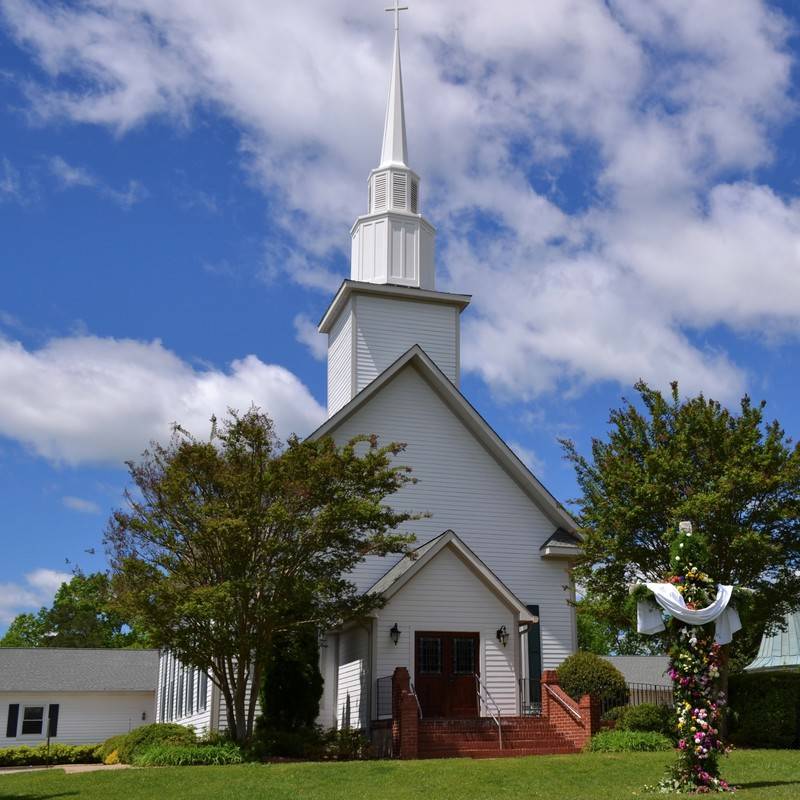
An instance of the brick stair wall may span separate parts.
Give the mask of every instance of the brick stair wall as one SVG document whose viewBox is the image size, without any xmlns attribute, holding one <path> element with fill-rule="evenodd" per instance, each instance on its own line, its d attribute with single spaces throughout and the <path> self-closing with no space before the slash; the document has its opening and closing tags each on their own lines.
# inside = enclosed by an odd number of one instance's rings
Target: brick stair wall
<svg viewBox="0 0 800 800">
<path fill-rule="evenodd" d="M 545 671 L 542 677 L 542 717 L 505 717 L 500 719 L 503 735 L 503 745 L 500 749 L 497 725 L 492 718 L 460 720 L 419 719 L 416 701 L 406 668 L 396 668 L 393 681 L 392 752 L 401 758 L 433 758 L 466 757 L 479 758 L 578 753 L 600 725 L 600 705 L 587 695 L 577 703 L 558 687 L 556 671 Z"/>
</svg>

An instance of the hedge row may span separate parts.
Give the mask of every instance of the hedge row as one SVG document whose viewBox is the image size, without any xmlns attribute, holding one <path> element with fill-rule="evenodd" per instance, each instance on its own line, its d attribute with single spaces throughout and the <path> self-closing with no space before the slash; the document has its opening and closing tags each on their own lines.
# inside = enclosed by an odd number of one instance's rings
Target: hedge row
<svg viewBox="0 0 800 800">
<path fill-rule="evenodd" d="M 149 748 L 155 746 L 191 746 L 196 745 L 197 739 L 193 729 L 173 723 L 154 723 L 136 728 L 129 733 L 112 737 L 96 748 L 95 753 L 98 759 L 107 764 L 121 763 L 130 764 L 134 763 L 137 756 Z"/>
<path fill-rule="evenodd" d="M 594 735 L 587 744 L 585 750 L 592 752 L 631 752 L 654 751 L 667 751 L 674 748 L 672 741 L 661 733 L 650 731 L 611 730 L 600 732 Z"/>
<path fill-rule="evenodd" d="M 135 756 L 133 762 L 136 766 L 150 767 L 159 766 L 170 766 L 225 765 L 242 763 L 244 761 L 241 749 L 232 743 L 214 745 L 210 744 L 180 745 L 151 745 L 138 752 Z"/>
<path fill-rule="evenodd" d="M 72 745 L 51 743 L 48 749 L 46 744 L 31 746 L 22 746 L 0 749 L 0 767 L 12 767 L 90 763 L 95 763 L 101 760 L 96 754 L 96 745 Z"/>
<path fill-rule="evenodd" d="M 730 739 L 734 744 L 753 747 L 783 748 L 800 747 L 800 672 L 748 673 L 731 676 L 729 683 L 730 729 Z"/>
</svg>

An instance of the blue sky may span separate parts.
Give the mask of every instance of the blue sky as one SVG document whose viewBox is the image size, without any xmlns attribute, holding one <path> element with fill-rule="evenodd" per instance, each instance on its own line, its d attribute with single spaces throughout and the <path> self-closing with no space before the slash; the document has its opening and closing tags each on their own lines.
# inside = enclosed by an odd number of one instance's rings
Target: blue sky
<svg viewBox="0 0 800 800">
<path fill-rule="evenodd" d="M 348 268 L 348 228 L 366 204 L 365 178 L 378 159 L 391 47 L 391 21 L 377 2 L 275 3 L 118 0 L 63 4 L 0 0 L 0 594 L 0 630 L 15 613 L 45 603 L 70 567 L 103 568 L 102 529 L 127 482 L 123 464 L 177 419 L 202 433 L 211 412 L 256 402 L 272 413 L 284 433 L 310 431 L 324 414 L 325 370 L 313 327 Z M 428 0 L 404 15 L 402 38 L 410 161 L 422 177 L 422 207 L 438 230 L 438 287 L 475 296 L 463 320 L 464 392 L 562 501 L 577 491 L 555 438 L 570 436 L 585 450 L 638 376 L 662 387 L 676 377 L 687 392 L 703 391 L 733 405 L 744 391 L 764 399 L 792 437 L 800 433 L 796 382 L 800 301 L 800 219 L 797 96 L 798 11 L 790 3 L 600 0 L 521 2 L 453 4 Z"/>
</svg>

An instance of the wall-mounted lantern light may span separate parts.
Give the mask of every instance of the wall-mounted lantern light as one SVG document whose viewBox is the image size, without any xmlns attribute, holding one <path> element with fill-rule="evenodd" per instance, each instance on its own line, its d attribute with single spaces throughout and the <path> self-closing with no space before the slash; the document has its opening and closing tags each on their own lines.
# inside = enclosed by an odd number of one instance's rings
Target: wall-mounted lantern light
<svg viewBox="0 0 800 800">
<path fill-rule="evenodd" d="M 396 622 L 395 622 L 389 632 L 391 640 L 395 646 L 397 646 L 401 632 Z"/>
<path fill-rule="evenodd" d="M 509 635 L 505 625 L 501 625 L 500 629 L 497 629 L 496 636 L 498 641 L 505 647 L 508 641 Z"/>
</svg>

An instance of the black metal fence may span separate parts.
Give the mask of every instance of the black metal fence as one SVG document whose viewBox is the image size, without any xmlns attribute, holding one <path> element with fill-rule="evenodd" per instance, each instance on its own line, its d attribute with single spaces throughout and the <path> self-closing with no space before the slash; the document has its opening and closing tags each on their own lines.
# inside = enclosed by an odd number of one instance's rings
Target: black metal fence
<svg viewBox="0 0 800 800">
<path fill-rule="evenodd" d="M 670 706 L 674 705 L 673 690 L 672 685 L 661 685 L 642 683 L 627 683 L 627 693 L 618 697 L 612 697 L 604 698 L 601 703 L 601 712 L 604 714 L 612 708 L 625 705 L 636 706 L 644 704 L 650 704 Z"/>
<path fill-rule="evenodd" d="M 392 714 L 392 675 L 377 679 L 376 704 L 377 718 L 382 719 L 391 718 Z"/>
</svg>

